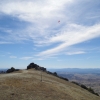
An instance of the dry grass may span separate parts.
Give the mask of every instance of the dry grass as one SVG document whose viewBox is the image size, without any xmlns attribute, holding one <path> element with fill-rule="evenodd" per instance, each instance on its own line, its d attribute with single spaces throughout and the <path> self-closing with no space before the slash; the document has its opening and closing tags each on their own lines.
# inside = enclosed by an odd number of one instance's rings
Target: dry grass
<svg viewBox="0 0 100 100">
<path fill-rule="evenodd" d="M 91 87 L 94 91 L 100 95 L 100 75 L 96 74 L 72 74 L 72 77 L 69 77 L 70 82 L 71 81 L 73 81 L 86 85 L 87 87 Z M 68 76 L 68 74 L 64 74 L 66 75 L 67 78 Z"/>
<path fill-rule="evenodd" d="M 77 86 L 69 82 L 67 82 L 56 77 L 45 73 L 45 72 L 42 73 L 43 77 L 43 81 L 41 83 L 41 73 L 40 71 L 32 70 L 21 70 L 23 71 L 13 73 L 0 75 L 0 100 L 100 100 L 100 97 L 98 97 Z"/>
</svg>

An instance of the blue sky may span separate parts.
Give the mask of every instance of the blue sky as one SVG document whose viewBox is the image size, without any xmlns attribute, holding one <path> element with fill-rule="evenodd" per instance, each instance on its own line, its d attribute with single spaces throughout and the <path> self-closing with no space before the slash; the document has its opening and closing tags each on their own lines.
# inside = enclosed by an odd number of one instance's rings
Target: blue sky
<svg viewBox="0 0 100 100">
<path fill-rule="evenodd" d="M 9 68 L 13 66 L 13 67 L 18 68 L 26 68 L 29 63 L 33 62 L 41 66 L 48 68 L 100 68 L 100 0 L 4 0 L 0 0 L 0 68 Z"/>
</svg>

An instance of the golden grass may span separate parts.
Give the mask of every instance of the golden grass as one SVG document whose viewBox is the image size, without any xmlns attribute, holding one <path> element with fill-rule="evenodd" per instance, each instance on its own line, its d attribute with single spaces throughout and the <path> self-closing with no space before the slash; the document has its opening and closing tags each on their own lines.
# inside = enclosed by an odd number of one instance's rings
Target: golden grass
<svg viewBox="0 0 100 100">
<path fill-rule="evenodd" d="M 51 75 L 47 74 L 44 72 L 42 73 L 43 79 L 42 83 L 41 80 L 41 73 L 40 71 L 30 70 L 23 70 L 19 72 L 1 75 L 0 80 L 0 100 L 100 100 L 100 97 L 98 97 L 92 94 L 76 85 L 69 82 L 63 80 Z"/>
</svg>

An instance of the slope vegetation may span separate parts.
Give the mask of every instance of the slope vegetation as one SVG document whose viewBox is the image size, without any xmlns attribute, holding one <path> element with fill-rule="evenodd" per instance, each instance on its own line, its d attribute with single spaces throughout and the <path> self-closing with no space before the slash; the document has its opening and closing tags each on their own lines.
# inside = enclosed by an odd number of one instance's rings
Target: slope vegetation
<svg viewBox="0 0 100 100">
<path fill-rule="evenodd" d="M 41 71 L 39 71 L 34 69 L 31 69 L 27 70 L 22 70 L 15 72 L 7 74 L 0 74 L 0 100 L 100 100 L 100 97 L 92 94 L 80 87 L 74 84 L 67 81 L 61 79 L 57 77 L 46 73 L 47 72 L 42 72 L 42 82 L 41 79 Z"/>
</svg>

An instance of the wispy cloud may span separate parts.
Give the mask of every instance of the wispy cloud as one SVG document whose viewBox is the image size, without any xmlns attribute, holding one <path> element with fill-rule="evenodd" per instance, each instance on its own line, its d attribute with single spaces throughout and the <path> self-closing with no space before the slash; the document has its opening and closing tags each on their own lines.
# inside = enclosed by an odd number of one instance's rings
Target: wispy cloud
<svg viewBox="0 0 100 100">
<path fill-rule="evenodd" d="M 18 29 L 2 28 L 1 29 L 3 32 L 8 33 L 5 36 L 1 35 L 0 36 L 1 41 L 0 44 L 8 44 L 14 42 L 12 43 L 24 42 L 29 41 L 34 43 L 35 48 L 39 47 L 40 46 L 44 47 L 44 49 L 42 49 L 35 55 L 38 57 L 48 58 L 52 56 L 55 56 L 60 54 L 63 52 L 65 53 L 68 47 L 84 42 L 97 37 L 100 37 L 100 22 L 97 21 L 99 20 L 93 20 L 93 22 L 90 20 L 88 20 L 92 18 L 95 19 L 99 18 L 99 10 L 97 10 L 96 5 L 99 1 L 94 4 L 95 1 L 87 0 L 82 1 L 78 0 L 53 0 L 41 0 L 43 1 L 37 0 L 39 1 L 31 0 L 18 0 L 15 2 L 12 0 L 6 0 L 4 1 L 0 1 L 1 4 L 0 9 L 0 13 L 6 15 L 16 18 L 20 21 L 27 22 L 27 25 L 22 25 L 23 27 Z M 28 60 L 34 58 L 32 57 L 23 57 L 19 59 Z M 74 54 L 79 54 L 83 52 L 81 52 L 71 52 Z M 89 9 L 92 7 L 93 4 L 95 6 L 93 10 Z M 95 10 L 98 12 L 95 15 Z M 60 23 L 58 23 L 58 20 L 60 20 Z M 92 23 L 93 24 L 88 24 L 88 23 Z M 92 12 L 92 17 L 91 15 Z M 7 41 L 9 42 L 4 42 Z"/>
<path fill-rule="evenodd" d="M 51 32 L 53 32 L 52 28 L 56 28 L 53 26 L 55 22 L 56 27 L 58 26 L 57 21 L 58 23 L 58 19 L 60 19 L 64 17 L 64 15 L 60 12 L 64 9 L 64 5 L 67 5 L 73 1 L 74 0 L 58 0 L 60 1 L 54 0 L 56 1 L 50 0 L 47 1 L 43 0 L 42 2 L 40 1 L 34 2 L 36 1 L 30 0 L 27 2 L 26 0 L 24 1 L 19 0 L 19 1 L 15 3 L 16 2 L 7 2 L 7 0 L 5 4 L 5 2 L 1 2 L 2 6 L 1 5 L 0 11 L 4 13 L 5 14 L 10 15 L 16 17 L 21 20 L 26 21 L 31 23 L 32 25 L 27 27 L 26 29 L 22 30 L 20 30 L 20 33 L 18 29 L 16 32 L 14 32 L 12 31 L 10 35 L 11 38 L 14 38 L 14 40 L 34 40 L 35 43 L 39 45 L 41 45 L 41 41 L 44 40 L 42 43 L 45 43 L 48 38 L 49 37 L 53 35 L 54 34 L 56 34 Z"/>
<path fill-rule="evenodd" d="M 12 42 L 0 41 L 0 44 L 14 44 Z"/>
<path fill-rule="evenodd" d="M 86 17 L 89 19 L 95 19 L 100 18 L 100 16 L 94 16 L 90 17 Z"/>
<path fill-rule="evenodd" d="M 76 51 L 74 52 L 67 52 L 66 55 L 72 55 L 83 54 L 87 52 L 82 51 Z"/>
<path fill-rule="evenodd" d="M 11 0 L 9 3 L 9 1 L 3 2 L 4 1 L 0 2 L 1 3 L 0 10 L 2 12 L 9 15 L 12 15 L 19 18 L 19 19 L 32 22 L 37 22 L 39 18 L 40 19 L 46 18 L 48 19 L 57 15 L 58 15 L 58 12 L 55 11 L 61 10 L 60 11 L 65 7 L 63 6 L 70 3 L 75 0 L 58 0 L 60 1 L 56 0 L 55 1 L 51 0 L 46 1 L 44 0 L 42 1 L 38 0 L 40 1 L 28 0 L 29 1 L 24 0 L 20 0 L 16 1 L 16 4 L 15 2 Z M 61 16 L 60 14 L 59 16 Z M 55 14 L 52 14 L 53 13 Z"/>
<path fill-rule="evenodd" d="M 14 59 L 18 57 L 16 56 L 10 56 L 10 58 L 14 58 Z"/>
<path fill-rule="evenodd" d="M 24 60 L 28 60 L 34 58 L 32 57 L 21 57 L 20 59 Z"/>
<path fill-rule="evenodd" d="M 54 48 L 44 51 L 39 54 L 41 56 L 47 55 L 48 56 L 49 55 L 56 54 L 64 50 L 68 47 L 79 43 L 84 42 L 97 37 L 100 36 L 100 29 L 99 31 L 100 27 L 100 24 L 97 25 L 86 27 L 78 25 L 74 25 L 74 28 L 72 25 L 73 30 L 72 28 L 71 30 L 67 32 L 67 31 L 63 33 L 58 34 L 58 35 L 51 38 L 50 41 L 47 41 L 52 43 L 57 42 L 61 42 L 61 44 Z"/>
</svg>

